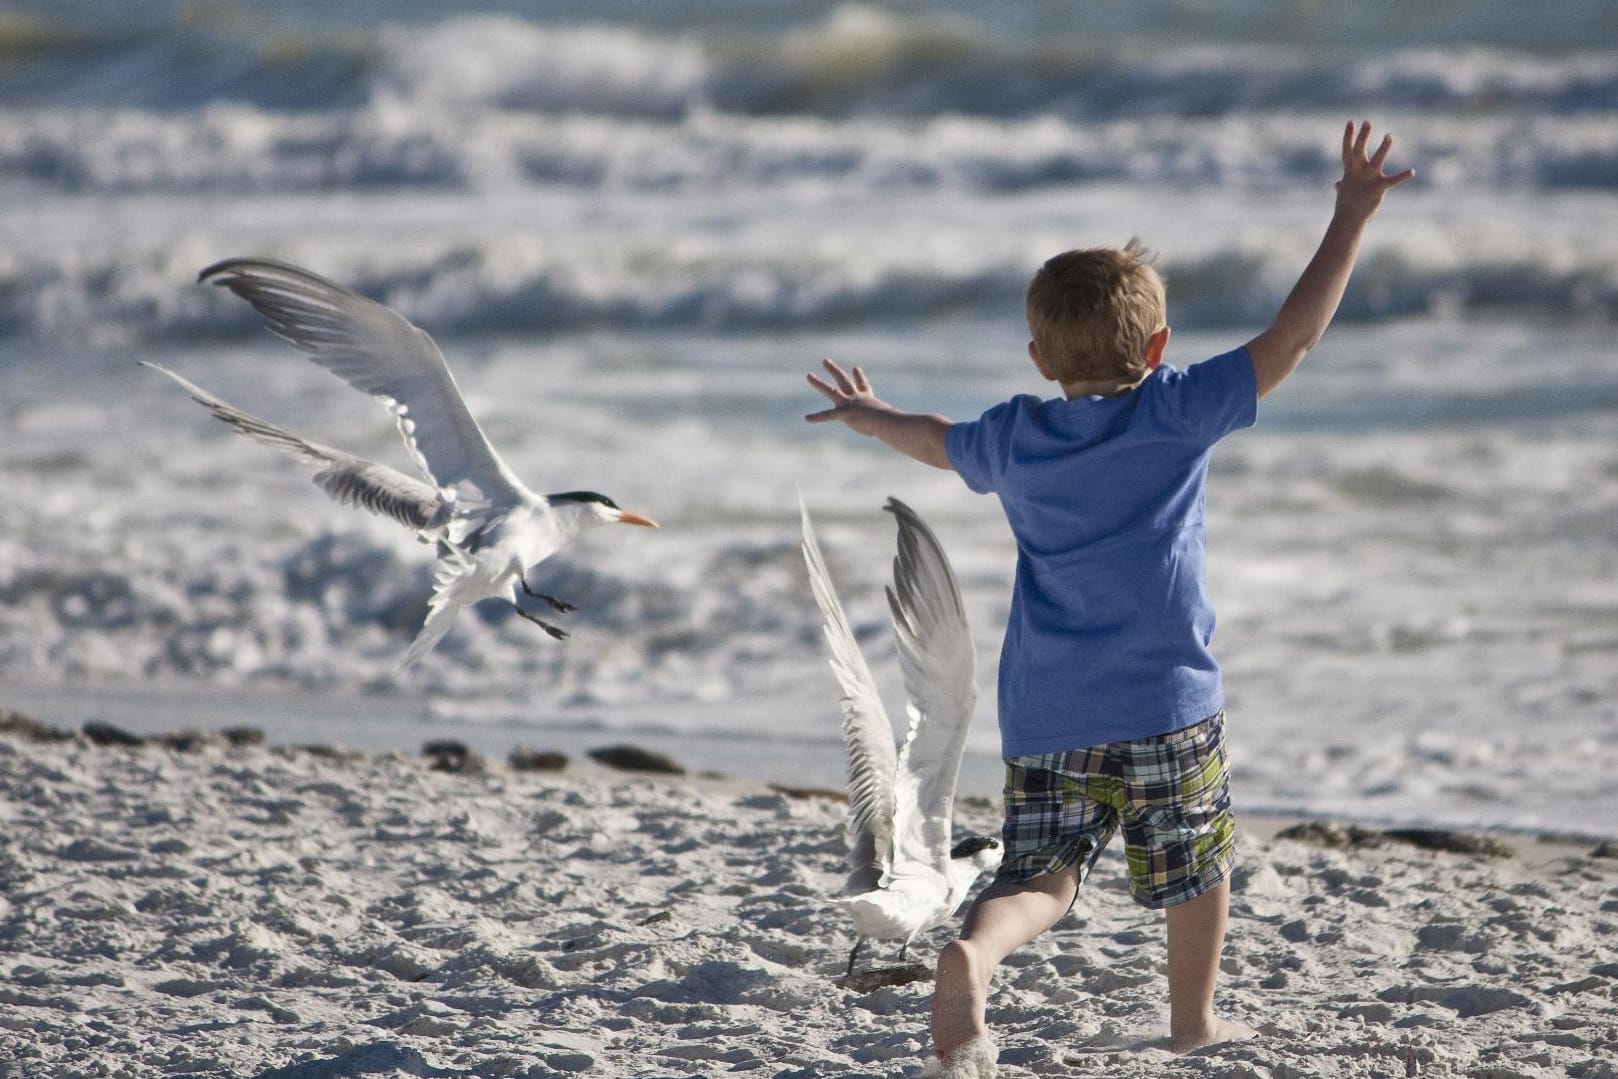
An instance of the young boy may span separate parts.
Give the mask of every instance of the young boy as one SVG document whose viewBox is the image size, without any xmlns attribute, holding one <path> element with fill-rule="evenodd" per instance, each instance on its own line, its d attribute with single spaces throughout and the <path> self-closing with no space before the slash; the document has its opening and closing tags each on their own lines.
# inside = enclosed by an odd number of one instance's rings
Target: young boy
<svg viewBox="0 0 1618 1079">
<path fill-rule="evenodd" d="M 839 421 L 924 463 L 958 471 L 970 489 L 998 494 L 1019 547 L 1017 570 L 999 677 L 999 720 L 1007 772 L 1002 868 L 965 917 L 962 934 L 939 955 L 931 1022 L 935 1053 L 948 1075 L 994 1074 L 995 1051 L 984 1022 L 991 972 L 1007 954 L 1049 928 L 1069 910 L 1079 886 L 1116 829 L 1123 828 L 1134 898 L 1166 912 L 1171 1049 L 1180 1052 L 1254 1033 L 1214 1015 L 1213 995 L 1226 924 L 1233 844 L 1219 668 L 1208 650 L 1215 621 L 1204 583 L 1203 491 L 1211 448 L 1223 435 L 1254 423 L 1257 401 L 1281 383 L 1319 340 L 1341 300 L 1365 229 L 1387 191 L 1415 173 L 1384 174 L 1391 137 L 1369 154 L 1370 124 L 1347 125 L 1333 217 L 1315 254 L 1269 328 L 1242 347 L 1182 371 L 1160 366 L 1168 340 L 1163 284 L 1136 246 L 1068 252 L 1048 260 L 1028 287 L 1029 355 L 1041 376 L 1060 385 L 1061 398 L 1015 397 L 967 423 L 898 410 L 876 397 L 864 372 L 824 361 L 829 380 L 807 376 L 831 407 L 805 417 L 810 422 Z"/>
</svg>

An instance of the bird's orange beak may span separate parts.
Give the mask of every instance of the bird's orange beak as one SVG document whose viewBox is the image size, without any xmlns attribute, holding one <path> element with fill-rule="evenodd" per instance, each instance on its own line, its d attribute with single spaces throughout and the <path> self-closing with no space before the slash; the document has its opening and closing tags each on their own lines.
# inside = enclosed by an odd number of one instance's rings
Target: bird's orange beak
<svg viewBox="0 0 1618 1079">
<path fill-rule="evenodd" d="M 620 518 L 618 519 L 618 523 L 654 528 L 659 527 L 655 521 L 641 515 L 629 512 L 623 512 Z"/>
</svg>

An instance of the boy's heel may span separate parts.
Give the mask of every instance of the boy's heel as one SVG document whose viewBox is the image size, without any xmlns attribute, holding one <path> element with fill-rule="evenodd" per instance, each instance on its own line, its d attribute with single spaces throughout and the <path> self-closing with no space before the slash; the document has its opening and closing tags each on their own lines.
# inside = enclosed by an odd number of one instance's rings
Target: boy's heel
<svg viewBox="0 0 1618 1079">
<path fill-rule="evenodd" d="M 985 1036 L 979 1036 L 960 1046 L 942 1060 L 936 1057 L 930 1058 L 922 1070 L 915 1073 L 916 1079 L 993 1079 L 998 1073 L 997 1065 L 998 1053 L 996 1044 Z"/>
</svg>

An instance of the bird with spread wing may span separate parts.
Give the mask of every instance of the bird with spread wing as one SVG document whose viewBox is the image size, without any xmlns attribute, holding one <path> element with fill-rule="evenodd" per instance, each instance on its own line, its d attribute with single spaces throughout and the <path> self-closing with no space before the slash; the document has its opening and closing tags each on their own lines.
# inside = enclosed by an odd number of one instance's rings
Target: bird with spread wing
<svg viewBox="0 0 1618 1079">
<path fill-rule="evenodd" d="M 145 363 L 176 381 L 220 420 L 259 441 L 292 454 L 316 468 L 315 482 L 340 503 L 357 505 L 400 522 L 436 546 L 434 585 L 424 623 L 402 659 L 401 668 L 417 661 L 443 639 L 460 609 L 485 599 L 500 598 L 557 640 L 569 636 L 519 603 L 518 590 L 563 614 L 575 609 L 571 604 L 531 589 L 526 574 L 590 526 L 612 523 L 657 527 L 649 518 L 625 511 L 604 495 L 589 490 L 536 495 L 502 461 L 469 411 L 439 349 L 427 334 L 390 308 L 309 271 L 270 259 L 229 259 L 202 270 L 198 280 L 223 286 L 249 303 L 269 321 L 269 328 L 314 362 L 389 406 L 420 479 L 301 437 L 222 401 L 167 368 Z"/>
<path fill-rule="evenodd" d="M 847 964 L 849 973 L 867 939 L 901 941 L 900 958 L 916 936 L 949 920 L 981 873 L 999 863 L 1000 841 L 976 834 L 952 844 L 952 814 L 957 778 L 976 701 L 975 652 L 955 578 L 939 541 L 913 510 L 891 497 L 884 508 L 896 518 L 898 533 L 892 585 L 886 589 L 908 701 L 908 724 L 902 747 L 896 750 L 893 731 L 876 685 L 833 586 L 807 513 L 800 499 L 804 554 L 813 593 L 822 613 L 832 669 L 840 686 L 848 778 L 849 875 L 840 904 L 852 918 L 858 937 Z"/>
</svg>

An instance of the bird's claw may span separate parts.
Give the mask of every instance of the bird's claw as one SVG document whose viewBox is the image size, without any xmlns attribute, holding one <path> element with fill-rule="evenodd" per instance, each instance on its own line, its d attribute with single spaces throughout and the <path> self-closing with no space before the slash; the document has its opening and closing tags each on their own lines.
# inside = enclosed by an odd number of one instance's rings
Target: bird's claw
<svg viewBox="0 0 1618 1079">
<path fill-rule="evenodd" d="M 544 621 L 517 604 L 513 603 L 513 607 L 521 617 L 529 621 L 539 627 L 556 640 L 561 641 L 569 639 L 570 634 Z"/>
<path fill-rule="evenodd" d="M 519 577 L 520 582 L 523 593 L 532 598 L 543 600 L 554 611 L 565 614 L 572 613 L 578 610 L 576 606 L 550 595 L 536 592 L 529 585 L 524 577 Z"/>
</svg>

